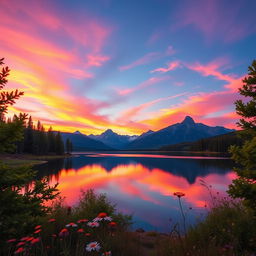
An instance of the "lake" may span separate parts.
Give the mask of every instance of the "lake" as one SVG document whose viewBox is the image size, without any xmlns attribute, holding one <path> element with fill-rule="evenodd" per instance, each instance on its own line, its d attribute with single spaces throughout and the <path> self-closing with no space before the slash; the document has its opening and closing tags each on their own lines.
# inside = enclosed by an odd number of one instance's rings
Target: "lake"
<svg viewBox="0 0 256 256">
<path fill-rule="evenodd" d="M 68 205 L 75 205 L 78 199 L 81 189 L 86 190 L 92 188 L 98 193 L 106 193 L 110 201 L 116 204 L 118 210 L 124 213 L 133 215 L 134 229 L 140 228 L 162 232 L 170 232 L 171 226 L 181 222 L 181 215 L 177 197 L 172 194 L 177 191 L 185 193 L 185 196 L 181 198 L 186 218 L 187 225 L 192 225 L 203 218 L 209 209 L 211 202 L 210 194 L 206 187 L 200 183 L 204 182 L 210 186 L 213 197 L 224 197 L 228 186 L 236 176 L 232 170 L 234 164 L 229 158 L 213 157 L 170 155 L 163 153 L 148 153 L 150 152 L 128 153 L 87 152 L 74 154 L 71 158 L 55 160 L 36 167 L 38 171 L 38 177 L 49 176 L 51 184 L 59 183 L 58 187 L 62 196 L 66 196 L 66 201 Z"/>
</svg>

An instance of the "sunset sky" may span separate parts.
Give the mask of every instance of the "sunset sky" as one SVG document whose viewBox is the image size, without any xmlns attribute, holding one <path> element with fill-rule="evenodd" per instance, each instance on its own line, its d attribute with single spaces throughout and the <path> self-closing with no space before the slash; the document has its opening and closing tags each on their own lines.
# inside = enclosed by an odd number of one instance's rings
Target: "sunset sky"
<svg viewBox="0 0 256 256">
<path fill-rule="evenodd" d="M 196 122 L 201 122 L 213 126 L 220 125 L 230 128 L 235 128 L 237 119 L 233 102 L 240 97 L 238 93 L 242 78 L 247 74 L 248 67 L 256 57 L 256 0 L 250 0 L 127 0 L 83 0 L 79 1 L 57 0 L 52 1 L 42 0 L 0 0 L 0 58 L 5 57 L 5 62 L 11 69 L 7 89 L 18 88 L 26 93 L 10 110 L 10 114 L 22 111 L 31 114 L 34 120 L 41 120 L 47 127 L 52 125 L 55 130 L 74 132 L 78 130 L 86 134 L 98 134 L 109 128 L 121 134 L 139 134 L 149 129 L 157 130 L 182 120 L 187 115 L 192 116 Z"/>
</svg>

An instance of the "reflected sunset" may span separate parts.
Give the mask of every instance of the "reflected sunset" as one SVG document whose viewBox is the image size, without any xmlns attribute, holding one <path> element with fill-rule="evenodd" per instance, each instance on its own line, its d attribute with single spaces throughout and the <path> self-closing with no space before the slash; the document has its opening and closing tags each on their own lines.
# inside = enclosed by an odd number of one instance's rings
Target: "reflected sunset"
<svg viewBox="0 0 256 256">
<path fill-rule="evenodd" d="M 205 212 L 210 205 L 211 201 L 209 193 L 205 187 L 200 184 L 202 180 L 207 184 L 212 186 L 212 192 L 216 197 L 225 196 L 227 187 L 236 176 L 232 171 L 232 162 L 227 159 L 215 157 L 196 157 L 172 156 L 141 154 L 91 154 L 80 155 L 68 160 L 64 163 L 60 161 L 58 168 L 54 168 L 54 173 L 46 173 L 50 178 L 51 184 L 59 183 L 58 187 L 62 196 L 66 198 L 66 205 L 75 205 L 78 201 L 81 190 L 86 190 L 92 188 L 98 193 L 106 193 L 112 202 L 116 204 L 119 210 L 124 213 L 133 214 L 136 223 L 135 226 L 142 226 L 147 229 L 166 231 L 167 223 L 170 218 L 174 221 L 179 221 L 179 212 L 177 200 L 173 193 L 181 190 L 186 196 L 182 198 L 186 211 L 190 206 L 193 209 L 188 212 L 188 219 L 191 224 L 194 222 L 196 217 Z M 150 211 L 150 215 L 145 213 Z M 159 219 L 161 215 L 161 222 Z"/>
</svg>

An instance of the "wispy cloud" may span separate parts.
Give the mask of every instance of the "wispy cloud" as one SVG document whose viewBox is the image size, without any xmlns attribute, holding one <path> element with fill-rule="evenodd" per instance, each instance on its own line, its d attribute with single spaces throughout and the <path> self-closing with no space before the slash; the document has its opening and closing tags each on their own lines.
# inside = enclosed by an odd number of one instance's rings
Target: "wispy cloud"
<svg viewBox="0 0 256 256">
<path fill-rule="evenodd" d="M 122 96 L 128 95 L 133 93 L 139 90 L 144 89 L 151 86 L 166 80 L 170 79 L 170 76 L 163 76 L 161 77 L 152 77 L 141 83 L 134 87 L 120 90 L 121 89 L 117 89 L 117 93 Z"/>
<path fill-rule="evenodd" d="M 150 71 L 150 73 L 160 72 L 161 73 L 165 73 L 175 69 L 181 66 L 181 65 L 180 61 L 175 61 L 168 63 L 168 64 L 166 68 L 160 67 L 162 68 L 153 69 L 155 70 Z"/>
<path fill-rule="evenodd" d="M 155 60 L 161 56 L 160 53 L 156 52 L 152 52 L 148 53 L 142 57 L 127 65 L 119 67 L 120 72 L 121 71 L 124 71 L 130 69 L 131 69 L 138 66 L 145 65 Z"/>
<path fill-rule="evenodd" d="M 248 8 L 249 4 L 244 1 L 237 1 L 232 3 L 232 6 L 229 2 L 218 0 L 198 0 L 195 5 L 194 2 L 180 1 L 180 5 L 178 9 L 175 10 L 175 21 L 172 26 L 173 29 L 181 28 L 185 26 L 193 26 L 204 34 L 208 41 L 221 40 L 225 42 L 231 42 L 239 40 L 251 34 L 256 32 L 255 21 L 254 16 L 254 12 L 253 8 Z M 243 14 L 246 15 L 246 19 L 242 18 Z"/>
</svg>

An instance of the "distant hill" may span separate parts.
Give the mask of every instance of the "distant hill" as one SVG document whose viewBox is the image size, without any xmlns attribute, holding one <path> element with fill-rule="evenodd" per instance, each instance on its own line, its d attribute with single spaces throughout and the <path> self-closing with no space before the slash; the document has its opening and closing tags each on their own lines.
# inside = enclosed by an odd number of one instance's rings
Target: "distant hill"
<svg viewBox="0 0 256 256">
<path fill-rule="evenodd" d="M 135 140 L 138 136 L 134 135 L 135 136 L 124 135 L 120 135 L 114 132 L 110 129 L 106 130 L 106 131 L 99 135 L 92 135 L 92 134 L 88 136 L 89 138 L 102 142 L 112 148 L 117 149 L 124 149 L 131 141 Z"/>
<path fill-rule="evenodd" d="M 70 133 L 62 132 L 61 135 L 65 143 L 66 139 L 70 139 L 73 145 L 73 151 L 83 151 L 90 150 L 88 151 L 97 150 L 110 150 L 114 149 L 110 147 L 99 141 L 93 139 L 83 134 L 78 131 L 74 132 L 76 133 Z"/>
<path fill-rule="evenodd" d="M 127 145 L 127 149 L 135 150 L 148 149 L 158 149 L 161 147 L 174 144 L 186 142 L 193 142 L 201 139 L 210 137 L 225 134 L 235 130 L 228 129 L 224 127 L 219 126 L 213 127 L 200 123 L 195 123 L 191 117 L 187 116 L 181 123 L 177 123 L 155 132 L 150 131 L 148 134 L 143 134 L 133 141 Z"/>
<path fill-rule="evenodd" d="M 237 135 L 239 135 L 239 131 L 235 131 L 237 132 L 233 132 L 222 135 L 220 135 L 199 140 L 194 142 L 185 142 L 172 145 L 165 146 L 160 148 L 159 150 L 168 151 L 202 151 L 215 152 L 219 152 L 228 153 L 228 148 L 232 145 L 241 145 L 242 143 L 242 139 Z"/>
</svg>

